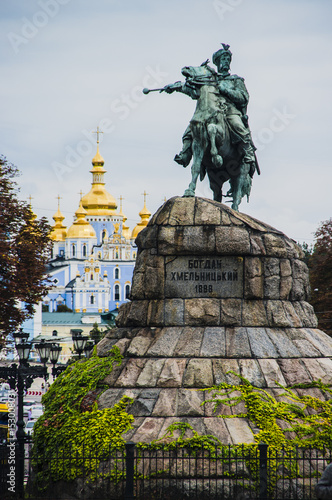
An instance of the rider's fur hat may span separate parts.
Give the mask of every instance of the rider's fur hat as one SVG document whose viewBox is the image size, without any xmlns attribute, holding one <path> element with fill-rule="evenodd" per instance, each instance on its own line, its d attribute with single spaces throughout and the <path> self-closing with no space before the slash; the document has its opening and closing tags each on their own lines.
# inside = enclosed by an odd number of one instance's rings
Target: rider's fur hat
<svg viewBox="0 0 332 500">
<path fill-rule="evenodd" d="M 229 54 L 230 58 L 232 58 L 232 54 L 230 50 L 229 49 L 230 46 L 226 44 L 222 43 L 223 48 L 218 50 L 218 51 L 213 54 L 212 59 L 213 63 L 218 66 L 218 62 L 221 55 L 226 52 Z"/>
</svg>

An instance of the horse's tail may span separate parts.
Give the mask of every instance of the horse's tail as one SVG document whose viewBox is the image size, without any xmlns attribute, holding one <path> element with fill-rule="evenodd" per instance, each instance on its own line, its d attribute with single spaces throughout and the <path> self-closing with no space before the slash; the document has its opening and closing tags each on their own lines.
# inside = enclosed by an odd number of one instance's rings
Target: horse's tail
<svg viewBox="0 0 332 500">
<path fill-rule="evenodd" d="M 230 182 L 231 187 L 230 191 L 233 198 L 232 208 L 237 210 L 242 198 L 247 195 L 247 201 L 249 201 L 250 194 L 252 185 L 252 179 L 249 173 L 250 165 L 246 164 L 242 164 L 241 169 L 239 175 L 231 179 Z"/>
</svg>

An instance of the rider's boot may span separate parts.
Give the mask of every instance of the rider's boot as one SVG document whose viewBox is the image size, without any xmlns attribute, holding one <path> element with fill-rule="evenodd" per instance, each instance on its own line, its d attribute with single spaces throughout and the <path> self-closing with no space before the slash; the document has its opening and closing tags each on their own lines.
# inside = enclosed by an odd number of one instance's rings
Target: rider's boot
<svg viewBox="0 0 332 500">
<path fill-rule="evenodd" d="M 181 152 L 174 157 L 174 161 L 183 166 L 184 168 L 188 166 L 192 157 L 191 147 L 186 147 L 188 148 L 183 148 Z"/>
<path fill-rule="evenodd" d="M 256 165 L 255 148 L 252 143 L 252 141 L 250 136 L 249 134 L 244 138 L 244 142 L 242 144 L 242 148 L 243 154 L 242 163 L 249 164 L 250 166 L 250 176 L 253 177 L 253 175 L 256 169 Z"/>
<path fill-rule="evenodd" d="M 192 148 L 193 140 L 192 133 L 190 127 L 191 126 L 188 126 L 182 138 L 182 142 L 183 146 L 181 151 L 180 152 L 180 153 L 175 156 L 174 161 L 183 166 L 183 167 L 187 167 L 189 164 L 191 160 L 192 156 Z"/>
</svg>

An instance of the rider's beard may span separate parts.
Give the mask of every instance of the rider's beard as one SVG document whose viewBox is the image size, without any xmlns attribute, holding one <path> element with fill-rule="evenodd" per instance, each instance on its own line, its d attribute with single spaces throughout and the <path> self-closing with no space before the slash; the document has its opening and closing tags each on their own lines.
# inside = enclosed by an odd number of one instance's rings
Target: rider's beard
<svg viewBox="0 0 332 500">
<path fill-rule="evenodd" d="M 229 74 L 230 70 L 230 65 L 228 64 L 224 64 L 226 65 L 222 65 L 220 69 L 220 73 L 223 75 L 225 75 Z"/>
</svg>

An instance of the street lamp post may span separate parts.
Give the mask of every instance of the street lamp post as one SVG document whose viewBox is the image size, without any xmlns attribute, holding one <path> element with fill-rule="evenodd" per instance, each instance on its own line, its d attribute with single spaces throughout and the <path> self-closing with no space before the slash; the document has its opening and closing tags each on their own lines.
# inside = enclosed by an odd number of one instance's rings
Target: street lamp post
<svg viewBox="0 0 332 500">
<path fill-rule="evenodd" d="M 23 333 L 23 328 L 20 328 L 20 330 L 14 334 L 13 335 L 15 343 L 16 348 L 20 343 L 24 341 L 28 341 L 29 335 L 28 333 L 24 332 Z"/>
<path fill-rule="evenodd" d="M 46 364 L 50 355 L 51 345 L 48 343 L 43 339 L 42 338 L 41 342 L 36 344 L 35 346 L 38 352 L 40 359 L 41 363 L 43 363 L 43 364 L 46 369 Z"/>
<path fill-rule="evenodd" d="M 17 430 L 16 434 L 17 444 L 17 471 L 16 480 L 18 497 L 23 499 L 24 487 L 24 449 L 25 441 L 23 405 L 24 401 L 24 391 L 30 388 L 35 378 L 42 378 L 46 381 L 48 377 L 46 363 L 52 347 L 44 341 L 37 346 L 41 360 L 44 366 L 30 366 L 28 362 L 32 343 L 28 341 L 29 334 L 25 333 L 20 329 L 14 336 L 17 351 L 19 358 L 19 365 L 15 364 L 5 367 L 0 367 L 0 377 L 7 381 L 12 390 L 17 391 Z"/>
<path fill-rule="evenodd" d="M 78 330 L 71 330 L 74 347 L 75 350 L 79 356 L 79 359 L 81 359 L 81 356 L 85 348 L 88 338 L 89 337 L 83 336 L 82 335 L 82 330 L 76 329 Z"/>
<path fill-rule="evenodd" d="M 19 365 L 13 364 L 8 367 L 0 367 L 0 377 L 7 380 L 12 390 L 17 390 L 17 400 L 18 404 L 17 413 L 17 430 L 16 435 L 18 448 L 17 461 L 17 491 L 20 498 L 23 497 L 24 483 L 24 450 L 25 438 L 23 412 L 23 405 L 24 391 L 30 387 L 36 377 L 46 377 L 47 371 L 45 367 L 37 366 L 30 366 L 27 361 L 28 360 L 32 344 L 27 341 L 28 335 L 21 331 L 14 335 L 16 344 L 16 348 L 19 358 Z"/>
<path fill-rule="evenodd" d="M 57 377 L 60 374 L 66 369 L 66 366 L 55 366 L 58 361 L 62 348 L 59 344 L 55 343 L 51 343 L 50 356 L 50 361 L 52 364 L 52 373 L 53 379 Z"/>
</svg>

